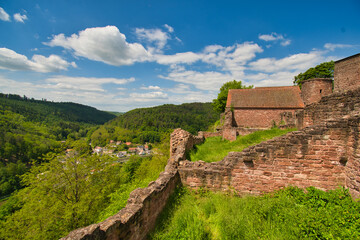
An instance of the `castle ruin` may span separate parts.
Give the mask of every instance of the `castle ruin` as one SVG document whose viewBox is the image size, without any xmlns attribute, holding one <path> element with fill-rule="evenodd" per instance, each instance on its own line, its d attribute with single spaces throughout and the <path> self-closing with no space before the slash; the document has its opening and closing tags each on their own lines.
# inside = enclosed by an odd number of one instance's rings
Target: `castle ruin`
<svg viewBox="0 0 360 240">
<path fill-rule="evenodd" d="M 177 186 L 183 185 L 193 189 L 206 188 L 216 191 L 227 191 L 233 188 L 239 195 L 248 194 L 260 194 L 276 190 L 290 185 L 304 188 L 312 186 L 325 190 L 329 190 L 341 186 L 348 188 L 354 198 L 360 198 L 360 81 L 359 77 L 360 69 L 360 54 L 335 62 L 335 93 L 324 96 L 319 100 L 303 93 L 308 102 L 301 110 L 296 110 L 294 118 L 299 130 L 273 139 L 248 148 L 241 152 L 231 152 L 222 161 L 209 163 L 201 161 L 193 162 L 186 160 L 186 152 L 204 140 L 204 133 L 194 136 L 181 129 L 176 129 L 171 135 L 170 151 L 171 156 L 165 169 L 156 181 L 149 183 L 148 187 L 134 190 L 130 195 L 127 206 L 111 217 L 99 223 L 75 230 L 62 239 L 146 239 L 147 234 L 154 228 L 157 219 L 168 199 Z M 310 88 L 317 94 L 322 94 L 324 90 L 322 84 L 328 84 L 324 81 L 313 80 L 311 84 L 318 85 Z M 340 67 L 344 66 L 345 70 Z"/>
</svg>

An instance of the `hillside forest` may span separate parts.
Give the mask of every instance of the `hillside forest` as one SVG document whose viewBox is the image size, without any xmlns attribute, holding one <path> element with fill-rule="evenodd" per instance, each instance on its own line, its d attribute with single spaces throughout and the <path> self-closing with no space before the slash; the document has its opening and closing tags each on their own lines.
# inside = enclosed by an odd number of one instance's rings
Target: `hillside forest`
<svg viewBox="0 0 360 240">
<path fill-rule="evenodd" d="M 200 130 L 205 130 L 218 119 L 218 115 L 213 111 L 210 103 L 197 103 L 178 105 L 165 105 L 153 108 L 136 109 L 126 113 L 117 115 L 80 104 L 51 102 L 44 99 L 40 100 L 12 94 L 0 94 L 0 239 L 59 239 L 73 229 L 100 221 L 114 214 L 124 207 L 131 191 L 139 187 L 145 187 L 151 181 L 155 180 L 166 165 L 169 149 L 169 136 L 173 128 L 181 127 L 194 133 Z M 147 143 L 153 146 L 154 154 L 145 156 L 132 155 L 124 162 L 114 155 L 96 154 L 92 150 L 97 146 L 107 146 L 111 140 L 142 144 Z"/>
</svg>

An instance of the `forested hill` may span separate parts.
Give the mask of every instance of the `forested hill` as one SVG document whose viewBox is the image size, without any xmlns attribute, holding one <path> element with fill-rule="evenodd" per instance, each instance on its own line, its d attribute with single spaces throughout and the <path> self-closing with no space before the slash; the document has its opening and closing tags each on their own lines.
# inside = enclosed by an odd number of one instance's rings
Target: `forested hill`
<svg viewBox="0 0 360 240">
<path fill-rule="evenodd" d="M 152 143 L 160 141 L 164 133 L 175 128 L 181 128 L 195 134 L 199 131 L 205 131 L 219 119 L 219 115 L 213 110 L 211 103 L 185 103 L 187 104 L 177 105 L 168 104 L 150 108 L 142 108 L 129 111 L 108 122 L 92 133 L 91 137 L 91 141 L 94 146 L 98 145 L 103 146 L 111 140 L 122 141 L 128 141 L 136 143 L 152 142 Z"/>
<path fill-rule="evenodd" d="M 10 94 L 6 94 L 0 93 L 0 104 L 3 108 L 22 115 L 30 121 L 50 121 L 54 120 L 58 121 L 60 120 L 74 122 L 81 122 L 95 124 L 102 124 L 116 117 L 115 115 L 108 112 L 101 111 L 89 106 L 84 105 L 75 103 L 67 102 L 52 102 L 44 100 L 37 100 L 24 96 L 22 97 L 18 95 Z"/>
<path fill-rule="evenodd" d="M 180 127 L 192 133 L 196 133 L 201 130 L 205 130 L 219 118 L 218 114 L 213 109 L 210 103 L 184 103 L 186 104 L 176 105 L 168 104 L 150 108 L 142 108 L 129 111 L 124 114 L 119 116 L 105 125 L 116 126 L 128 129 L 146 131 L 166 131 L 170 129 L 174 129 Z"/>
</svg>

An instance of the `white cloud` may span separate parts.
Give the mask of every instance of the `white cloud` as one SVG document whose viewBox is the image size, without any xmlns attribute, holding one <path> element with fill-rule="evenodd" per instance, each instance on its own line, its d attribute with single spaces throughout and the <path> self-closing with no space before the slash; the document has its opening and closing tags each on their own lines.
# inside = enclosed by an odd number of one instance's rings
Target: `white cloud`
<svg viewBox="0 0 360 240">
<path fill-rule="evenodd" d="M 275 32 L 274 32 L 270 34 L 260 34 L 259 37 L 260 40 L 269 41 L 280 41 L 280 44 L 283 46 L 287 46 L 291 44 L 291 40 L 284 38 L 284 36 Z"/>
<path fill-rule="evenodd" d="M 246 42 L 242 44 L 236 44 L 232 46 L 224 47 L 220 45 L 212 45 L 206 46 L 202 52 L 198 53 L 191 52 L 177 53 L 173 55 L 155 55 L 154 57 L 159 64 L 169 65 L 178 64 L 191 64 L 200 61 L 220 67 L 226 71 L 238 72 L 243 70 L 245 68 L 243 66 L 251 59 L 255 58 L 256 54 L 262 52 L 263 50 L 260 46 L 254 43 L 250 42 Z"/>
<path fill-rule="evenodd" d="M 42 99 L 42 98 L 53 101 L 70 102 L 74 102 L 96 107 L 99 109 L 118 111 L 126 111 L 143 105 L 139 104 L 134 106 L 132 99 L 128 97 L 121 100 L 123 101 L 118 101 L 118 96 L 124 95 L 124 93 L 119 93 L 115 94 L 111 93 L 101 86 L 103 84 L 107 84 L 111 83 L 118 84 L 125 84 L 134 81 L 134 78 L 125 79 L 107 78 L 92 78 L 80 77 L 58 76 L 51 77 L 43 80 L 38 79 L 36 82 L 16 81 L 11 79 L 8 79 L 0 75 L 0 86 L 1 92 L 23 95 L 37 99 Z"/>
<path fill-rule="evenodd" d="M 157 100 L 161 100 L 169 98 L 167 97 L 169 96 L 165 93 L 161 91 L 155 91 L 157 92 L 141 93 L 130 93 L 131 100 L 137 102 L 147 102 Z"/>
<path fill-rule="evenodd" d="M 77 67 L 74 62 L 70 63 L 60 57 L 56 55 L 51 55 L 47 57 L 40 55 L 34 55 L 30 61 L 26 56 L 16 53 L 15 51 L 5 48 L 0 48 L 0 69 L 5 69 L 13 71 L 23 71 L 48 72 L 56 72 L 62 70 L 67 70 L 69 66 Z"/>
<path fill-rule="evenodd" d="M 218 90 L 223 83 L 234 79 L 241 80 L 244 76 L 244 71 L 246 68 L 246 64 L 251 60 L 256 57 L 256 53 L 262 52 L 263 50 L 259 45 L 251 42 L 246 42 L 242 44 L 236 44 L 232 46 L 225 47 L 218 45 L 212 45 L 205 47 L 203 51 L 199 53 L 188 52 L 184 53 L 178 53 L 174 55 L 156 55 L 157 62 L 161 64 L 172 64 L 168 75 L 160 75 L 161 78 L 187 84 L 192 84 L 197 88 L 203 90 Z M 201 61 L 205 63 L 213 65 L 221 69 L 221 71 L 212 71 L 202 72 L 187 70 L 183 67 L 179 67 L 175 64 L 190 64 L 197 61 Z"/>
<path fill-rule="evenodd" d="M 186 94 L 191 93 L 193 92 L 190 90 L 190 86 L 185 84 L 177 84 L 176 86 L 168 90 L 170 91 L 170 92 L 178 94 L 181 94 L 188 93 Z"/>
<path fill-rule="evenodd" d="M 337 48 L 348 48 L 353 47 L 353 45 L 345 44 L 338 44 L 326 43 L 324 46 L 324 48 L 330 50 L 330 51 L 334 51 Z"/>
<path fill-rule="evenodd" d="M 287 39 L 280 42 L 282 43 L 279 43 L 283 46 L 287 46 L 291 44 L 291 40 Z"/>
<path fill-rule="evenodd" d="M 301 53 L 292 55 L 281 59 L 269 58 L 263 58 L 249 64 L 251 69 L 257 71 L 271 72 L 286 71 L 293 70 L 302 71 L 314 66 L 320 62 L 324 59 L 321 52 L 311 52 L 309 53 Z"/>
<path fill-rule="evenodd" d="M 0 6 L 0 20 L 6 21 L 10 21 L 10 17 L 8 13 L 6 13 L 6 11 L 2 8 Z"/>
<path fill-rule="evenodd" d="M 173 33 L 174 32 L 174 28 L 168 25 L 169 24 L 164 24 L 164 27 L 169 31 L 167 32 Z"/>
<path fill-rule="evenodd" d="M 26 14 L 22 15 L 19 13 L 15 13 L 17 14 L 13 14 L 15 15 L 13 16 L 16 22 L 19 22 L 24 23 L 24 21 L 28 19 L 26 15 L 24 15 Z"/>
<path fill-rule="evenodd" d="M 217 91 L 221 86 L 225 82 L 233 80 L 233 76 L 230 74 L 212 71 L 208 72 L 185 71 L 174 71 L 165 76 L 161 75 L 158 77 L 165 79 L 177 82 L 194 85 L 197 88 L 203 90 L 212 90 Z"/>
<path fill-rule="evenodd" d="M 53 89 L 72 90 L 78 90 L 92 92 L 103 92 L 107 91 L 101 85 L 111 83 L 115 84 L 120 85 L 135 81 L 135 79 L 133 78 L 126 79 L 110 78 L 97 78 L 79 77 L 59 76 L 55 76 L 48 78 L 45 81 L 49 84 L 46 86 Z"/>
<path fill-rule="evenodd" d="M 128 43 L 124 34 L 119 31 L 117 27 L 113 26 L 105 26 L 107 27 L 88 28 L 78 33 L 80 34 L 73 34 L 69 37 L 67 37 L 63 34 L 55 35 L 50 42 L 44 44 L 54 47 L 59 46 L 69 50 L 73 50 L 75 55 L 87 58 L 91 60 L 100 61 L 115 66 L 130 65 L 136 62 L 143 62 L 149 60 L 150 54 L 140 43 Z"/>
<path fill-rule="evenodd" d="M 268 86 L 266 87 L 277 86 L 287 86 L 292 85 L 293 77 L 299 73 L 300 72 L 292 71 L 280 71 L 282 72 L 278 72 L 270 74 L 261 73 L 246 75 L 246 80 L 257 87 L 261 87 Z"/>
<path fill-rule="evenodd" d="M 146 87 L 144 86 L 139 89 L 146 90 L 161 90 L 159 91 L 163 90 L 158 86 L 150 86 Z"/>
<path fill-rule="evenodd" d="M 189 64 L 193 63 L 201 59 L 202 59 L 203 55 L 202 54 L 198 54 L 191 52 L 186 52 L 182 53 L 177 53 L 173 55 L 155 55 L 155 60 L 156 58 L 157 63 L 165 65 L 178 64 L 184 63 Z"/>
<path fill-rule="evenodd" d="M 160 29 L 152 29 L 136 28 L 136 30 L 135 31 L 138 38 L 138 39 L 143 40 L 149 43 L 155 43 L 157 50 L 160 50 L 164 48 L 167 42 L 170 37 L 167 33 L 164 32 Z"/>
</svg>

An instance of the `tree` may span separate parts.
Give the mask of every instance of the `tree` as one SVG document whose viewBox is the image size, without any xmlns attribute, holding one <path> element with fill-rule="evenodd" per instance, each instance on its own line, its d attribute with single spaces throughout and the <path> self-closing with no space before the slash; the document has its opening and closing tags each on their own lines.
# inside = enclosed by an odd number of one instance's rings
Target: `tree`
<svg viewBox="0 0 360 240">
<path fill-rule="evenodd" d="M 302 82 L 305 80 L 313 78 L 333 78 L 334 76 L 334 61 L 329 61 L 331 62 L 325 62 L 320 64 L 313 68 L 308 69 L 306 72 L 298 74 L 297 76 L 294 76 L 294 80 L 293 83 L 297 85 L 301 88 Z"/>
<path fill-rule="evenodd" d="M 31 167 L 31 170 L 22 177 L 23 183 L 28 186 L 19 191 L 14 195 L 19 201 L 22 207 L 10 215 L 3 217 L 3 221 L 0 221 L 0 239 L 57 239 L 65 235 L 71 230 L 94 223 L 97 219 L 99 212 L 107 206 L 109 200 L 108 195 L 116 189 L 120 183 L 121 177 L 119 173 L 121 166 L 114 161 L 117 159 L 108 156 L 88 155 L 75 155 L 70 157 L 58 155 L 52 153 L 47 155 L 49 161 L 40 165 Z M 75 145 L 74 150 L 80 152 Z"/>
<path fill-rule="evenodd" d="M 252 89 L 253 87 L 253 85 L 248 86 L 242 85 L 242 83 L 243 82 L 234 80 L 232 81 L 231 81 L 224 83 L 220 89 L 220 91 L 216 99 L 214 99 L 212 104 L 213 106 L 213 108 L 216 112 L 221 113 L 225 111 L 226 104 L 227 100 L 228 94 L 229 89 Z"/>
</svg>

